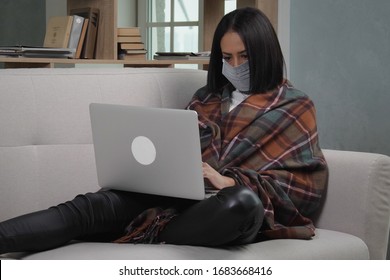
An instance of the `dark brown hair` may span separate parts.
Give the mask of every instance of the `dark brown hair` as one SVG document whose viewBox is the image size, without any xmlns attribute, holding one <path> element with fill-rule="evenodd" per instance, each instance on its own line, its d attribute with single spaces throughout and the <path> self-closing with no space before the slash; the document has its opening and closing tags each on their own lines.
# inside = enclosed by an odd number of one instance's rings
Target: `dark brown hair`
<svg viewBox="0 0 390 280">
<path fill-rule="evenodd" d="M 208 73 L 207 84 L 209 92 L 219 92 L 225 86 L 229 84 L 228 80 L 222 75 L 222 53 L 220 44 L 221 40 L 225 33 L 230 31 L 237 32 L 241 38 L 245 46 L 249 61 L 250 77 L 250 93 L 259 93 L 268 91 L 274 89 L 283 82 L 284 59 L 276 33 L 271 23 L 264 13 L 257 9 L 248 7 L 246 8 L 238 9 L 229 13 L 222 18 L 217 27 L 214 34 L 211 52 L 209 68 Z"/>
</svg>

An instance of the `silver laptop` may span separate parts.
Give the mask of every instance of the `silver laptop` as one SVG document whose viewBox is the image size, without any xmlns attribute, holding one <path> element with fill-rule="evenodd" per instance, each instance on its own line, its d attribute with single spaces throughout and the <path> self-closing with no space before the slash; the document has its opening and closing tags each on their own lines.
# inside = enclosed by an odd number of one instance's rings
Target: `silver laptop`
<svg viewBox="0 0 390 280">
<path fill-rule="evenodd" d="M 168 109 L 93 103 L 90 107 L 91 122 L 96 162 L 98 182 L 100 187 L 136 192 L 199 200 L 206 198 L 203 176 L 197 112 L 188 110 Z"/>
</svg>

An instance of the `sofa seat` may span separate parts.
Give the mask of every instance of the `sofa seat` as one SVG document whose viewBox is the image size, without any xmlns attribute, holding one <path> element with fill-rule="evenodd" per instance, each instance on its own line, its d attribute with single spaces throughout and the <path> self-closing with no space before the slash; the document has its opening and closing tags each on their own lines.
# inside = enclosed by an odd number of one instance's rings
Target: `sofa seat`
<svg viewBox="0 0 390 280">
<path fill-rule="evenodd" d="M 151 260 L 155 259 L 174 260 L 200 260 L 204 259 L 229 260 L 286 260 L 290 259 L 305 260 L 332 260 L 337 259 L 344 260 L 365 260 L 369 259 L 369 253 L 366 244 L 360 239 L 352 235 L 339 232 L 321 229 L 317 229 L 315 238 L 308 240 L 286 239 L 271 240 L 248 245 L 217 248 L 163 244 L 121 244 L 86 242 L 72 242 L 62 247 L 42 252 L 34 253 L 17 253 L 9 254 L 2 256 L 14 259 L 37 260 L 47 260 L 51 259 L 60 260 L 105 260 L 109 259 L 124 260 Z"/>
</svg>

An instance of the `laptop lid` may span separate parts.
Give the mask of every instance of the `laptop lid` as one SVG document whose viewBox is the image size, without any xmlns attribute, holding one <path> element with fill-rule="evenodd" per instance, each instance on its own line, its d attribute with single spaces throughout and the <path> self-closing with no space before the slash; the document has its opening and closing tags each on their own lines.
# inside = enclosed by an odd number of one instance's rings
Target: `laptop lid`
<svg viewBox="0 0 390 280">
<path fill-rule="evenodd" d="M 136 192 L 176 197 L 199 200 L 205 198 L 204 182 L 202 172 L 202 164 L 197 113 L 189 110 L 169 109 L 92 103 L 90 107 L 91 124 L 96 163 L 98 182 L 100 187 Z"/>
</svg>

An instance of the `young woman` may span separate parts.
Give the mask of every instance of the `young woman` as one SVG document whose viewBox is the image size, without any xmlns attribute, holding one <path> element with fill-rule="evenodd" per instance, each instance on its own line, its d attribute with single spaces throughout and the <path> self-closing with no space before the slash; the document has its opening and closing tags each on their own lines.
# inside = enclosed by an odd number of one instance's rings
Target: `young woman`
<svg viewBox="0 0 390 280">
<path fill-rule="evenodd" d="M 73 200 L 45 210 L 25 215 L 0 223 L 0 253 L 20 251 L 33 251 L 50 249 L 64 244 L 71 240 L 78 239 L 111 242 L 141 242 L 217 246 L 231 244 L 246 244 L 270 238 L 309 238 L 314 235 L 314 226 L 309 218 L 317 209 L 326 186 L 327 166 L 319 146 L 314 107 L 310 99 L 303 93 L 293 88 L 283 77 L 284 61 L 277 37 L 269 20 L 261 11 L 251 8 L 235 10 L 223 17 L 215 32 L 211 53 L 207 85 L 197 91 L 186 109 L 198 111 L 204 176 L 210 188 L 219 190 L 216 195 L 199 202 L 190 200 L 110 190 L 76 196 Z"/>
</svg>

